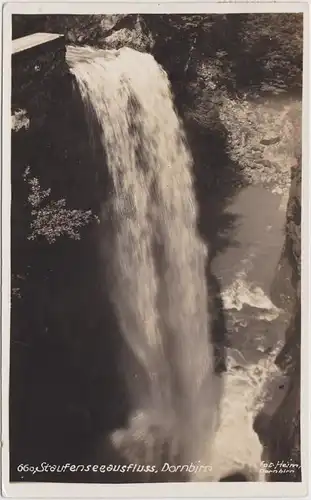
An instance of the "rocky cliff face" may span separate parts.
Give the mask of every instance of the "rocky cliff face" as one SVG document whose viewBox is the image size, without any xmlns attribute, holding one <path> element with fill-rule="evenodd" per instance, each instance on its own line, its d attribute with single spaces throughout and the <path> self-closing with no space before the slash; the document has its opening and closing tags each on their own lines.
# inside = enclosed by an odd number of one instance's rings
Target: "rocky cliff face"
<svg viewBox="0 0 311 500">
<path fill-rule="evenodd" d="M 65 47 L 63 38 L 59 37 L 51 42 L 44 41 L 38 45 L 21 51 L 17 49 L 12 55 L 12 134 L 11 138 L 12 156 L 11 180 L 12 184 L 12 269 L 14 278 L 22 274 L 25 269 L 29 244 L 28 237 L 30 233 L 31 214 L 30 208 L 27 204 L 28 190 L 24 177 L 27 168 L 31 167 L 34 175 L 44 175 L 44 184 L 51 174 L 45 166 L 48 154 L 42 155 L 43 150 L 49 148 L 50 137 L 45 132 L 53 109 L 59 106 L 60 88 L 66 89 L 66 83 L 69 75 L 65 63 Z M 15 283 L 17 290 L 20 284 Z M 44 134 L 45 140 L 41 141 Z"/>
<path fill-rule="evenodd" d="M 87 128 L 84 122 L 78 95 L 75 93 L 73 81 L 65 60 L 65 41 L 61 36 L 51 42 L 44 40 L 37 45 L 12 54 L 12 231 L 13 248 L 12 252 L 14 275 L 22 274 L 21 268 L 25 269 L 25 262 L 28 252 L 33 252 L 37 245 L 31 243 L 31 226 L 36 217 L 35 211 L 50 202 L 56 201 L 65 197 L 68 208 L 90 209 L 95 200 L 93 194 L 95 173 L 91 174 L 92 169 L 87 172 L 82 166 L 89 157 L 87 146 Z M 36 242 L 39 246 L 46 243 L 46 239 L 37 230 Z M 37 201 L 32 197 L 35 193 L 40 197 Z"/>
<path fill-rule="evenodd" d="M 65 44 L 62 38 L 57 43 L 47 47 L 39 47 L 13 56 L 12 109 L 12 303 L 11 331 L 10 416 L 11 480 L 20 480 L 22 474 L 17 471 L 18 463 L 40 463 L 48 458 L 58 464 L 64 461 L 84 460 L 102 428 L 116 424 L 120 418 L 119 401 L 113 404 L 117 394 L 116 355 L 116 338 L 110 339 L 114 332 L 111 308 L 105 305 L 105 297 L 101 291 L 104 286 L 99 271 L 99 228 L 95 216 L 108 188 L 107 180 L 103 178 L 103 159 L 97 164 L 89 147 L 88 132 L 81 101 L 65 61 Z M 38 480 L 55 480 L 51 474 Z M 109 412 L 105 406 L 106 400 L 110 401 Z M 81 216 L 78 226 L 74 222 Z"/>
<path fill-rule="evenodd" d="M 267 404 L 256 419 L 254 427 L 258 434 L 264 447 L 263 460 L 274 463 L 275 473 L 268 475 L 267 481 L 301 481 L 300 436 L 300 372 L 301 362 L 300 358 L 301 352 L 301 296 L 300 291 L 301 267 L 301 157 L 292 170 L 292 178 L 290 194 L 287 210 L 286 234 L 285 245 L 275 280 L 273 293 L 276 302 L 283 306 L 290 307 L 292 313 L 291 320 L 286 333 L 285 345 L 276 359 L 276 363 L 289 379 L 289 383 L 280 405 L 272 415 Z M 292 466 L 285 468 L 286 472 L 276 465 L 282 462 L 292 464 Z M 286 294 L 280 295 L 279 290 L 287 290 Z"/>
</svg>

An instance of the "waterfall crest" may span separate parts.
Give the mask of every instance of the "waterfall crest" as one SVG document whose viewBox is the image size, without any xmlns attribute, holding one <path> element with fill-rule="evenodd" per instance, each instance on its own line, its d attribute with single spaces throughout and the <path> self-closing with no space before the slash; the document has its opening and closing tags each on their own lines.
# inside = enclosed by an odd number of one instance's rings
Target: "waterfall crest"
<svg viewBox="0 0 311 500">
<path fill-rule="evenodd" d="M 99 134 L 103 157 L 105 156 L 113 186 L 110 203 L 110 211 L 113 222 L 113 236 L 109 244 L 110 291 L 121 331 L 129 350 L 131 360 L 124 368 L 134 410 L 128 429 L 122 435 L 130 447 L 140 440 L 145 440 L 146 449 L 151 447 L 151 459 L 155 460 L 154 445 L 166 447 L 166 459 L 183 463 L 199 459 L 213 433 L 217 414 L 219 391 L 214 373 L 213 350 L 210 337 L 207 305 L 208 301 L 205 271 L 207 251 L 197 232 L 197 208 L 192 179 L 192 158 L 187 146 L 182 125 L 175 111 L 167 75 L 151 56 L 126 48 L 116 51 L 72 47 L 68 49 L 67 57 L 81 94 L 92 140 Z"/>
</svg>

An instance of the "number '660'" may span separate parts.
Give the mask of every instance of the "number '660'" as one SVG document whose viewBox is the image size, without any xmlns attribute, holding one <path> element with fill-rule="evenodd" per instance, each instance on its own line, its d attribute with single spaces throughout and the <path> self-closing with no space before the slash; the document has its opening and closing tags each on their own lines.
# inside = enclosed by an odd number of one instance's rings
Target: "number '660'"
<svg viewBox="0 0 311 500">
<path fill-rule="evenodd" d="M 20 472 L 33 472 L 35 471 L 35 467 L 33 466 L 28 465 L 30 464 L 19 464 L 17 467 L 17 471 Z"/>
</svg>

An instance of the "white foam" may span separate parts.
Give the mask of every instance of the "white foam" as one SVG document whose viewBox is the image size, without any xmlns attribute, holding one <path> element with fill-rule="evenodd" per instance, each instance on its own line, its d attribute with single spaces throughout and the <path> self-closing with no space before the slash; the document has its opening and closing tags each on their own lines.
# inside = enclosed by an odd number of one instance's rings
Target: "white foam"
<svg viewBox="0 0 311 500">
<path fill-rule="evenodd" d="M 241 311 L 245 305 L 264 311 L 259 314 L 258 319 L 271 321 L 277 318 L 281 311 L 274 305 L 269 297 L 265 293 L 261 287 L 252 283 L 246 281 L 242 273 L 241 272 L 230 286 L 223 290 L 222 295 L 225 310 L 234 310 Z"/>
<path fill-rule="evenodd" d="M 224 393 L 221 406 L 220 424 L 210 454 L 207 459 L 213 470 L 209 473 L 200 472 L 194 479 L 204 481 L 217 481 L 221 478 L 234 472 L 240 472 L 245 474 L 248 480 L 255 481 L 265 481 L 265 477 L 260 471 L 260 463 L 262 459 L 263 448 L 256 433 L 253 429 L 254 419 L 268 397 L 268 383 L 274 377 L 282 377 L 282 373 L 275 364 L 275 358 L 282 346 L 281 342 L 267 357 L 254 364 L 246 364 L 240 369 L 236 370 L 237 353 L 233 351 L 233 356 L 228 351 L 228 371 L 224 376 Z M 239 357 L 244 359 L 240 352 Z M 275 396 L 270 394 L 270 398 Z M 200 461 L 204 463 L 204 458 Z"/>
</svg>

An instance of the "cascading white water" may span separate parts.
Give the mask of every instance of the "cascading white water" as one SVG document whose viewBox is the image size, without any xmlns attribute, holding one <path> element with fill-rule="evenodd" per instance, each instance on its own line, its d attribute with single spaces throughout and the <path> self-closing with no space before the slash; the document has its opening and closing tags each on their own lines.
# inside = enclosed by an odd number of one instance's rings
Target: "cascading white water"
<svg viewBox="0 0 311 500">
<path fill-rule="evenodd" d="M 126 48 L 109 51 L 73 47 L 68 49 L 67 58 L 79 87 L 92 138 L 100 132 L 100 139 L 113 184 L 110 209 L 113 220 L 113 237 L 109 244 L 109 265 L 111 278 L 111 297 L 115 307 L 121 331 L 136 366 L 125 365 L 134 412 L 126 434 L 129 446 L 135 446 L 135 440 L 154 441 L 157 447 L 166 446 L 168 459 L 184 463 L 199 459 L 214 431 L 220 394 L 214 373 L 212 344 L 210 338 L 207 306 L 208 300 L 205 273 L 206 247 L 197 234 L 197 209 L 192 180 L 192 158 L 187 148 L 182 124 L 175 113 L 167 75 L 151 56 Z M 144 452 L 156 461 L 154 443 Z"/>
</svg>

